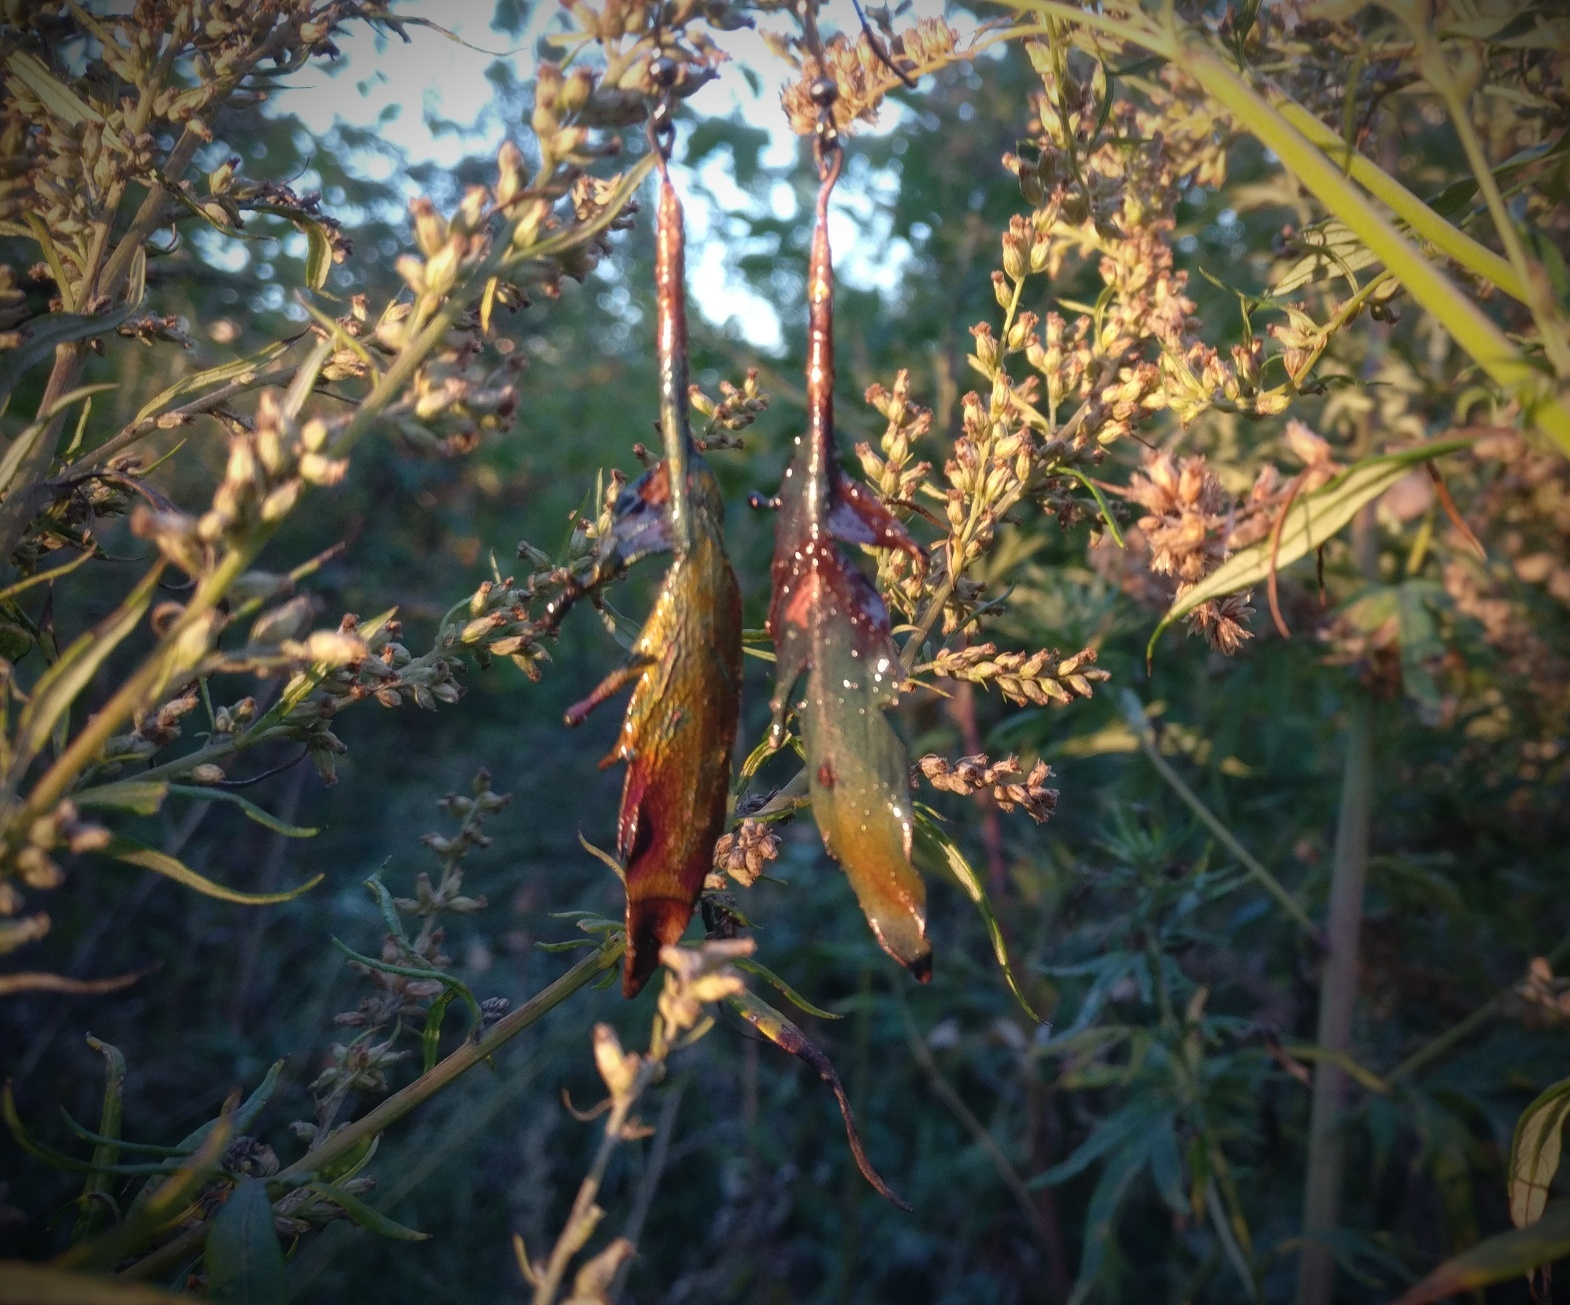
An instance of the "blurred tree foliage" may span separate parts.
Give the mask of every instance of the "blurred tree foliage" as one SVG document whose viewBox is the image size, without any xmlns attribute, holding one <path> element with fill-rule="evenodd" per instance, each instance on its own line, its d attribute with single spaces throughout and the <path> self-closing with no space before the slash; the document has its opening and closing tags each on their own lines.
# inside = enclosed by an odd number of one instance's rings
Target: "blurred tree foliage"
<svg viewBox="0 0 1570 1305">
<path fill-rule="evenodd" d="M 1000 813 L 986 791 L 921 792 L 985 882 L 1033 1023 L 1000 973 L 985 923 L 955 883 L 929 876 L 934 980 L 920 989 L 880 952 L 808 819 L 779 824 L 778 859 L 738 898 L 765 965 L 838 1020 L 792 1015 L 838 1068 L 874 1164 L 915 1213 L 887 1206 L 860 1179 L 829 1092 L 734 1018 L 671 1064 L 669 1132 L 621 1149 L 597 1198 L 617 1231 L 663 1155 L 623 1299 L 641 1301 L 1327 1300 L 1298 1263 L 1315 1243 L 1334 1259 L 1336 1299 L 1382 1301 L 1512 1220 L 1512 1135 L 1524 1107 L 1563 1074 L 1567 1009 L 1550 961 L 1567 930 L 1570 468 L 1512 395 L 1489 383 L 1435 317 L 1392 280 L 1340 331 L 1286 413 L 1249 406 L 1293 364 L 1277 361 L 1242 399 L 1144 414 L 1089 472 L 1128 545 L 1116 545 L 1086 487 L 1011 509 L 974 578 L 999 581 L 973 638 L 1014 651 L 1092 649 L 1109 682 L 1070 704 L 1025 705 L 956 676 L 898 713 L 911 753 L 1046 761 L 1061 796 L 1050 824 Z M 325 874 L 313 891 L 274 907 L 239 907 L 104 859 L 73 856 L 27 967 L 82 978 L 148 971 L 111 995 L 20 993 L 0 1003 L 0 1043 L 20 1118 L 48 1146 L 86 1155 L 55 1109 L 96 1128 L 105 1062 L 86 1034 L 123 1052 L 125 1136 L 172 1144 L 286 1061 L 275 1096 L 250 1131 L 289 1164 L 337 1029 L 371 986 L 331 943 L 374 954 L 386 922 L 364 880 L 412 894 L 444 794 L 464 793 L 480 768 L 510 801 L 461 852 L 463 893 L 488 905 L 449 916 L 435 946 L 475 997 L 523 1000 L 561 974 L 563 959 L 535 947 L 575 937 L 569 910 L 619 918 L 622 889 L 579 841 L 610 847 L 617 786 L 595 766 L 615 736 L 610 718 L 568 735 L 559 720 L 621 655 L 586 605 L 567 620 L 538 684 L 498 658 L 438 712 L 355 710 L 334 727 L 349 748 L 326 787 L 292 741 L 265 745 L 242 770 L 279 772 L 240 793 L 315 838 L 292 840 L 223 801 L 174 801 L 131 827 L 199 873 L 264 894 Z M 304 584 L 323 613 L 398 611 L 410 648 L 426 647 L 456 595 L 514 571 L 520 537 L 556 556 L 654 415 L 650 230 L 643 216 L 582 283 L 497 319 L 523 361 L 514 425 L 453 456 L 392 433 L 362 440 L 344 482 L 289 517 L 270 545 L 283 567 L 341 545 Z M 907 368 L 910 397 L 933 412 L 914 454 L 944 465 L 978 386 L 971 325 L 999 321 L 993 269 L 1059 97 L 1139 101 L 1184 81 L 1132 47 L 1056 65 L 1017 40 L 888 94 L 885 132 L 849 140 L 845 190 L 910 252 L 893 289 L 838 291 L 839 417 L 846 444 L 877 443 L 885 422 L 862 395 Z M 550 1246 L 599 1141 L 571 1110 L 601 1095 L 585 1032 L 598 1019 L 635 1040 L 654 1000 L 584 992 L 381 1136 L 364 1201 L 430 1240 L 388 1240 L 343 1218 L 301 1240 L 287 1272 L 294 1300 L 501 1300 L 525 1294 L 508 1239 Z M 1289 302 L 1321 322 L 1381 268 L 1231 110 L 1207 109 L 1220 165 L 1176 194 L 1169 239 L 1200 336 L 1234 374 L 1291 348 Z M 685 112 L 678 153 L 687 187 L 720 158 L 747 202 L 719 217 L 731 272 L 780 313 L 788 352 L 770 359 L 694 314 L 693 376 L 710 391 L 754 366 L 773 401 L 734 453 L 714 452 L 749 629 L 763 626 L 773 519 L 744 503 L 775 488 L 800 425 L 811 160 L 770 167 L 757 125 Z M 1505 253 L 1448 115 L 1396 17 L 1243 5 L 1182 12 L 1479 242 Z M 1448 51 L 1481 81 L 1468 109 L 1536 276 L 1526 308 L 1463 268 L 1450 271 L 1553 375 L 1564 318 L 1570 36 L 1552 4 L 1447 8 Z M 240 240 L 193 228 L 146 260 L 149 293 L 191 336 L 92 359 L 94 420 L 116 430 L 162 385 L 305 329 L 290 294 L 307 276 L 308 243 L 284 219 L 255 214 Z M 1312 559 L 1285 566 L 1260 610 L 1232 656 L 1200 637 L 1149 639 L 1174 590 L 1153 563 L 1163 529 L 1191 514 L 1214 541 L 1255 513 L 1257 547 L 1293 506 L 1359 458 L 1460 429 L 1470 443 L 1435 483 L 1417 466 Z M 205 173 L 233 146 L 249 175 L 311 178 L 353 245 L 325 292 L 382 301 L 402 287 L 394 260 L 413 243 L 403 179 L 448 213 L 495 160 L 367 182 L 356 160 L 385 146 L 369 131 L 310 136 L 283 102 L 224 111 Z M 109 521 L 99 562 L 20 599 L 10 659 L 25 669 L 114 610 L 150 546 Z M 1 1137 L 0 1247 L 40 1260 L 65 1248 L 82 1177 L 53 1169 Z M 1370 813 L 1349 1043 L 1320 1047 L 1332 884 L 1358 800 Z M 1345 1080 L 1336 1226 L 1304 1239 L 1304 1182 L 1324 1151 L 1310 1124 L 1311 1078 L 1327 1065 Z M 158 433 L 149 483 L 175 503 L 204 502 L 228 456 L 214 428 Z M 1022 310 L 1094 317 L 1107 303 L 1094 255 L 1025 282 Z M 502 117 L 528 120 L 533 59 L 493 72 Z M 765 726 L 771 667 L 749 657 L 742 734 L 748 748 Z M 352 1085 L 350 1118 L 419 1072 L 415 1057 Z M 1065 48 L 1074 22 L 1024 3 L 990 8 Z M 14 239 L 0 252 L 35 315 L 50 295 Z M 44 367 L 14 390 L 6 436 L 39 406 Z M 651 581 L 635 576 L 615 610 L 644 612 Z M 506 4 L 498 28 L 522 31 L 526 7 Z M 1515 1274 L 1496 1299 L 1528 1298 Z"/>
</svg>

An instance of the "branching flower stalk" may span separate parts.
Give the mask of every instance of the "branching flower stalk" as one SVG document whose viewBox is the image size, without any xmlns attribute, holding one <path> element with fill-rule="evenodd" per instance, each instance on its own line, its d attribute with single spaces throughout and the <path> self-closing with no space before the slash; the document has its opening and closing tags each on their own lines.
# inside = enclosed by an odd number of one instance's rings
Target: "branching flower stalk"
<svg viewBox="0 0 1570 1305">
<path fill-rule="evenodd" d="M 610 1025 L 596 1025 L 593 1038 L 595 1062 L 610 1096 L 601 1108 L 606 1114 L 602 1140 L 589 1171 L 577 1191 L 566 1223 L 543 1263 L 532 1262 L 521 1237 L 515 1234 L 514 1247 L 520 1271 L 533 1290 L 533 1305 L 555 1305 L 572 1262 L 589 1241 L 605 1213 L 596 1202 L 611 1157 L 622 1143 L 648 1135 L 632 1114 L 644 1092 L 664 1077 L 669 1056 L 698 1042 L 713 1026 L 713 1017 L 704 1013 L 704 1006 L 743 994 L 746 984 L 732 962 L 751 956 L 755 946 L 750 939 L 706 941 L 695 948 L 662 947 L 659 960 L 667 969 L 646 1053 L 625 1052 Z M 570 1295 L 571 1305 L 609 1305 L 611 1286 L 636 1247 L 621 1236 L 579 1266 Z"/>
</svg>

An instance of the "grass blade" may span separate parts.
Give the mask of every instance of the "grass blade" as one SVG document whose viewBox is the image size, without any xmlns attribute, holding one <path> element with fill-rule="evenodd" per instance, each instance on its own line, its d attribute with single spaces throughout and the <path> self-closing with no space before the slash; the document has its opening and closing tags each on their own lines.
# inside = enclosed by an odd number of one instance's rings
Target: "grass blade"
<svg viewBox="0 0 1570 1305">
<path fill-rule="evenodd" d="M 325 876 L 319 873 L 308 881 L 291 889 L 270 893 L 248 893 L 221 885 L 192 870 L 177 859 L 126 837 L 116 836 L 102 850 L 103 854 L 125 863 L 161 874 L 203 895 L 237 904 L 252 906 L 273 905 L 293 900 L 314 888 Z"/>
</svg>

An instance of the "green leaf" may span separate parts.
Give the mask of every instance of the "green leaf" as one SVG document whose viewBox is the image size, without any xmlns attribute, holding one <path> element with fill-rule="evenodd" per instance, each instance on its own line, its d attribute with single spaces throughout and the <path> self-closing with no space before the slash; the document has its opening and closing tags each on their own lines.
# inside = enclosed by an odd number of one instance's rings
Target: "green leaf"
<svg viewBox="0 0 1570 1305">
<path fill-rule="evenodd" d="M 1101 1157 L 1124 1149 L 1126 1143 L 1147 1135 L 1165 1112 L 1159 1107 L 1148 1103 L 1136 1102 L 1117 1111 L 1100 1122 L 1085 1141 L 1069 1157 L 1032 1178 L 1027 1185 L 1032 1189 L 1059 1184 L 1080 1173 Z"/>
<path fill-rule="evenodd" d="M 73 804 L 82 808 L 107 808 L 125 810 L 142 815 L 156 814 L 169 790 L 169 785 L 164 781 L 131 779 L 87 789 L 72 795 Z"/>
<path fill-rule="evenodd" d="M 296 224 L 306 235 L 308 247 L 306 263 L 306 278 L 309 289 L 319 291 L 325 286 L 332 267 L 332 246 L 321 223 L 305 220 L 296 220 Z"/>
<path fill-rule="evenodd" d="M 1484 1287 L 1490 1284 L 1515 1278 L 1570 1253 L 1570 1202 L 1558 1202 L 1548 1208 L 1539 1220 L 1526 1228 L 1509 1231 L 1486 1239 L 1443 1263 L 1400 1297 L 1395 1305 L 1423 1305 Z"/>
<path fill-rule="evenodd" d="M 913 849 L 918 856 L 948 871 L 975 905 L 981 915 L 991 941 L 995 956 L 1011 991 L 1020 1005 L 1035 1023 L 1042 1023 L 1023 994 L 1009 961 L 1006 944 L 1001 928 L 979 877 L 953 841 L 919 806 L 915 813 Z"/>
<path fill-rule="evenodd" d="M 407 943 L 407 936 L 394 899 L 380 879 L 378 872 L 365 881 L 364 885 L 371 893 L 379 908 L 388 936 Z"/>
<path fill-rule="evenodd" d="M 200 1146 L 179 1169 L 161 1181 L 154 1180 L 139 1193 L 123 1221 L 95 1239 L 77 1244 L 55 1261 L 61 1267 L 111 1267 L 149 1244 L 217 1173 L 234 1130 L 236 1092 L 226 1102 L 218 1118 L 207 1129 Z"/>
<path fill-rule="evenodd" d="M 101 125 L 105 122 L 102 114 L 85 102 L 63 83 L 59 81 L 39 59 L 23 51 L 16 51 L 9 56 L 8 63 L 13 75 L 31 91 L 49 112 L 74 127 L 90 121 Z"/>
<path fill-rule="evenodd" d="M 317 1180 L 330 1183 L 350 1180 L 367 1166 L 379 1147 L 380 1134 L 368 1134 L 355 1143 L 346 1153 L 322 1166 L 315 1176 Z"/>
<path fill-rule="evenodd" d="M 806 1013 L 822 1019 L 838 1020 L 844 1016 L 823 1009 L 811 1003 L 783 979 L 767 967 L 756 961 L 746 957 L 739 957 L 734 960 L 736 967 L 763 979 L 778 990 L 793 1004 Z"/>
<path fill-rule="evenodd" d="M 0 602 L 8 602 L 34 586 L 55 581 L 76 570 L 98 555 L 93 549 L 81 553 L 72 561 L 52 569 L 41 571 L 16 582 L 0 591 Z"/>
<path fill-rule="evenodd" d="M 406 1241 L 428 1240 L 430 1235 L 401 1225 L 348 1191 L 327 1183 L 315 1182 L 309 1188 L 339 1207 L 352 1222 L 380 1236 Z"/>
<path fill-rule="evenodd" d="M 175 858 L 126 837 L 116 836 L 102 850 L 104 854 L 122 862 L 159 873 L 206 896 L 243 905 L 271 905 L 289 901 L 311 890 L 325 877 L 321 872 L 306 882 L 291 889 L 273 893 L 249 893 L 225 887 L 195 872 Z"/>
<path fill-rule="evenodd" d="M 105 313 L 95 314 L 55 313 L 35 318 L 23 325 L 24 339 L 16 348 L 0 353 L 0 395 L 12 393 L 27 370 L 53 357 L 56 346 L 110 333 L 136 313 L 143 304 L 140 298 L 133 299 Z M 10 479 L 0 470 L 0 487 Z"/>
<path fill-rule="evenodd" d="M 155 565 L 114 613 L 73 642 L 38 680 L 18 720 L 15 750 L 10 770 L 12 781 L 17 780 L 49 741 L 57 721 L 68 712 L 76 697 L 84 690 L 109 654 L 136 628 L 150 604 L 163 568 Z"/>
<path fill-rule="evenodd" d="M 1093 1191 L 1087 1209 L 1081 1263 L 1068 1305 L 1082 1305 L 1092 1290 L 1114 1236 L 1114 1223 L 1128 1188 L 1146 1161 L 1149 1149 L 1149 1137 L 1140 1137 L 1116 1154 L 1104 1170 Z"/>
<path fill-rule="evenodd" d="M 216 367 L 185 376 L 157 395 L 140 409 L 133 421 L 140 422 L 159 412 L 179 397 L 202 389 L 227 383 L 258 372 L 267 364 L 279 357 L 291 347 L 289 342 L 275 342 L 253 354 Z"/>
<path fill-rule="evenodd" d="M 1323 545 L 1353 519 L 1359 509 L 1379 496 L 1417 465 L 1470 447 L 1467 439 L 1438 440 L 1359 462 L 1316 492 L 1296 498 L 1279 530 L 1279 543 L 1274 550 L 1270 537 L 1239 551 L 1175 601 L 1153 633 L 1146 648 L 1149 659 L 1162 632 L 1203 603 L 1265 581 L 1273 568 L 1280 570 Z"/>
<path fill-rule="evenodd" d="M 274 1226 L 274 1212 L 264 1181 L 251 1177 L 242 1178 L 215 1217 L 207 1239 L 205 1256 L 210 1300 L 230 1305 L 283 1305 L 287 1295 L 285 1261 Z"/>
<path fill-rule="evenodd" d="M 170 783 L 167 791 L 174 795 L 209 801 L 222 801 L 238 806 L 248 818 L 282 836 L 290 838 L 311 838 L 319 832 L 317 828 L 299 826 L 286 822 L 231 790 L 207 786 L 174 784 Z"/>
<path fill-rule="evenodd" d="M 1537 1222 L 1543 1215 L 1549 1188 L 1560 1164 L 1563 1125 L 1570 1114 L 1570 1079 L 1564 1079 L 1550 1086 L 1524 1110 L 1517 1122 L 1510 1151 L 1508 1188 L 1511 1220 L 1519 1229 Z"/>
<path fill-rule="evenodd" d="M 190 1305 L 190 1297 L 173 1295 L 153 1287 L 119 1278 L 93 1276 L 23 1261 L 0 1261 L 0 1305 Z"/>
<path fill-rule="evenodd" d="M 1470 237 L 1444 217 L 1458 209 L 1477 192 L 1477 181 L 1470 177 L 1456 183 L 1431 203 L 1425 203 L 1361 152 L 1350 148 L 1340 137 L 1305 108 L 1285 98 L 1276 106 L 1284 119 L 1338 165 L 1347 168 L 1352 178 L 1385 203 L 1410 230 L 1467 268 L 1489 280 L 1513 298 L 1524 302 L 1527 297 L 1524 285 L 1510 263 Z"/>
<path fill-rule="evenodd" d="M 841 1112 L 852 1157 L 863 1176 L 887 1201 L 908 1212 L 912 1208 L 891 1190 L 872 1166 L 862 1146 L 850 1101 L 832 1063 L 825 1054 L 790 1021 L 774 1008 L 748 991 L 726 997 L 727 1004 L 762 1036 L 783 1050 L 810 1065 L 834 1094 Z"/>
<path fill-rule="evenodd" d="M 1200 42 L 1174 40 L 1168 31 L 1145 30 L 1138 39 L 1149 48 L 1163 47 L 1173 61 L 1278 158 L 1334 217 L 1345 223 L 1400 281 L 1416 303 L 1443 322 L 1449 335 L 1509 397 L 1521 401 L 1529 423 L 1538 427 L 1570 457 L 1570 406 L 1547 386 L 1539 368 L 1480 307 L 1475 298 L 1449 277 L 1439 260 L 1431 260 L 1419 246 L 1405 236 L 1323 151 L 1310 142 L 1221 56 Z M 1043 0 L 1033 0 L 1032 8 L 1050 8 Z"/>
<path fill-rule="evenodd" d="M 1308 251 L 1264 292 L 1272 299 L 1281 298 L 1311 282 L 1327 277 L 1344 276 L 1356 286 L 1355 272 L 1374 264 L 1378 261 L 1344 223 L 1331 219 L 1305 230 L 1302 235 L 1313 239 L 1304 242 Z"/>
<path fill-rule="evenodd" d="M 95 1165 L 106 1167 L 115 1163 L 119 1154 L 119 1135 L 121 1127 L 123 1090 L 126 1074 L 126 1064 L 123 1054 L 115 1047 L 87 1034 L 87 1045 L 102 1056 L 105 1062 L 105 1082 L 99 1129 L 103 1139 L 95 1148 L 93 1159 Z M 103 1202 L 94 1198 L 109 1191 L 110 1185 L 104 1173 L 89 1175 L 84 1185 L 77 1220 L 71 1236 L 74 1243 L 83 1240 L 95 1232 L 106 1212 Z"/>
<path fill-rule="evenodd" d="M 17 1110 L 11 1083 L 7 1081 L 0 1093 L 0 1115 L 17 1144 L 22 1150 L 50 1167 L 64 1171 L 87 1174 L 110 1174 L 124 1176 L 154 1175 L 172 1172 L 177 1166 L 170 1160 L 138 1164 L 102 1164 L 95 1161 L 81 1160 L 58 1151 L 34 1139 L 26 1128 Z"/>
<path fill-rule="evenodd" d="M 1169 1112 L 1151 1132 L 1149 1160 L 1152 1176 L 1158 1191 L 1171 1210 L 1186 1217 L 1191 1213 L 1190 1201 L 1183 1180 L 1183 1167 L 1175 1127 L 1175 1116 Z"/>
<path fill-rule="evenodd" d="M 439 1059 L 440 1031 L 448 1008 L 457 995 L 453 990 L 449 989 L 439 995 L 430 1008 L 422 1033 L 423 1073 L 429 1073 Z M 592 946 L 592 941 L 585 938 L 584 942 Z"/>
</svg>

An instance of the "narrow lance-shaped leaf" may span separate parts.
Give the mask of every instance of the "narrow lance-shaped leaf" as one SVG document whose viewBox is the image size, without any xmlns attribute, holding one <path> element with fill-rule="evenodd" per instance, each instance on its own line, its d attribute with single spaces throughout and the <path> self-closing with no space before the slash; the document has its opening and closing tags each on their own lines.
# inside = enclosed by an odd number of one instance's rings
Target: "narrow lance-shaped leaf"
<svg viewBox="0 0 1570 1305">
<path fill-rule="evenodd" d="M 1442 439 L 1360 461 L 1316 492 L 1298 497 L 1292 503 L 1274 539 L 1268 538 L 1235 553 L 1213 572 L 1180 595 L 1160 621 L 1146 648 L 1149 658 L 1162 632 L 1205 602 L 1265 581 L 1273 569 L 1279 570 L 1325 544 L 1352 520 L 1360 508 L 1378 497 L 1417 465 L 1469 447 L 1467 439 Z"/>
<path fill-rule="evenodd" d="M 1041 1020 L 1024 996 L 1010 962 L 1002 930 L 979 876 L 947 833 L 939 827 L 927 812 L 917 810 L 914 844 L 918 853 L 948 872 L 977 907 L 988 933 L 996 958 L 1011 992 L 1030 1018 L 1038 1024 Z"/>
<path fill-rule="evenodd" d="M 1536 1223 L 1487 1238 L 1443 1263 L 1401 1296 L 1395 1305 L 1422 1305 L 1477 1290 L 1496 1282 L 1513 1279 L 1570 1254 L 1570 1200 L 1550 1206 Z"/>
<path fill-rule="evenodd" d="M 318 1182 L 310 1185 L 313 1191 L 337 1205 L 352 1222 L 378 1235 L 396 1240 L 415 1241 L 428 1239 L 429 1235 L 398 1223 L 345 1189 L 328 1183 Z"/>
<path fill-rule="evenodd" d="M 106 1140 L 95 1148 L 92 1162 L 101 1169 L 116 1163 L 119 1154 L 118 1141 L 122 1119 L 122 1101 L 126 1072 L 125 1057 L 116 1047 L 89 1034 L 86 1040 L 89 1047 L 100 1054 L 105 1062 L 105 1083 L 99 1131 Z M 89 1175 L 84 1185 L 76 1224 L 71 1234 L 74 1243 L 92 1235 L 103 1222 L 106 1211 L 102 1197 L 110 1191 L 109 1176 L 101 1172 Z"/>
<path fill-rule="evenodd" d="M 101 849 L 104 854 L 122 862 L 159 873 L 203 895 L 242 905 L 272 905 L 288 901 L 307 892 L 325 877 L 320 873 L 304 883 L 291 889 L 269 893 L 248 893 L 221 885 L 196 872 L 177 859 L 126 837 L 118 836 L 113 838 Z"/>
<path fill-rule="evenodd" d="M 848 1096 L 830 1060 L 801 1030 L 772 1006 L 745 990 L 726 999 L 734 1011 L 766 1039 L 810 1065 L 834 1094 L 842 1115 L 852 1156 L 865 1179 L 886 1199 L 899 1208 L 908 1212 L 913 1208 L 893 1192 L 873 1168 L 863 1148 Z"/>
<path fill-rule="evenodd" d="M 796 451 L 782 487 L 772 571 L 773 592 L 768 624 L 777 651 L 773 738 L 778 747 L 793 697 L 802 733 L 813 813 L 827 850 L 842 864 L 879 944 L 923 982 L 931 975 L 931 949 L 925 933 L 925 888 L 910 859 L 912 816 L 907 752 L 883 713 L 896 699 L 901 676 L 886 607 L 873 585 L 834 541 L 903 549 L 924 563 L 924 555 L 898 520 L 864 488 L 846 477 L 837 463 L 833 419 L 832 269 L 827 224 L 828 202 L 842 159 L 835 148 L 823 163 L 809 269 L 808 430 L 796 439 Z"/>
<path fill-rule="evenodd" d="M 111 333 L 141 308 L 143 301 L 138 297 L 105 312 L 93 314 L 54 313 L 36 318 L 24 324 L 20 331 L 24 338 L 20 344 L 0 357 L 0 395 L 11 394 L 27 370 L 53 357 L 57 346 Z"/>
<path fill-rule="evenodd" d="M 613 509 L 613 530 L 603 543 L 595 578 L 603 578 L 654 552 L 672 551 L 674 559 L 627 663 L 566 714 L 570 726 L 629 682 L 634 686 L 617 744 L 601 765 L 628 763 L 618 825 L 618 855 L 625 866 L 627 947 L 622 984 L 626 996 L 637 995 L 657 966 L 660 947 L 678 941 L 691 918 L 725 820 L 742 679 L 740 592 L 723 544 L 723 504 L 715 477 L 693 444 L 689 425 L 683 222 L 679 200 L 662 166 L 659 190 L 656 255 L 657 329 L 663 460 L 622 492 Z"/>
</svg>

